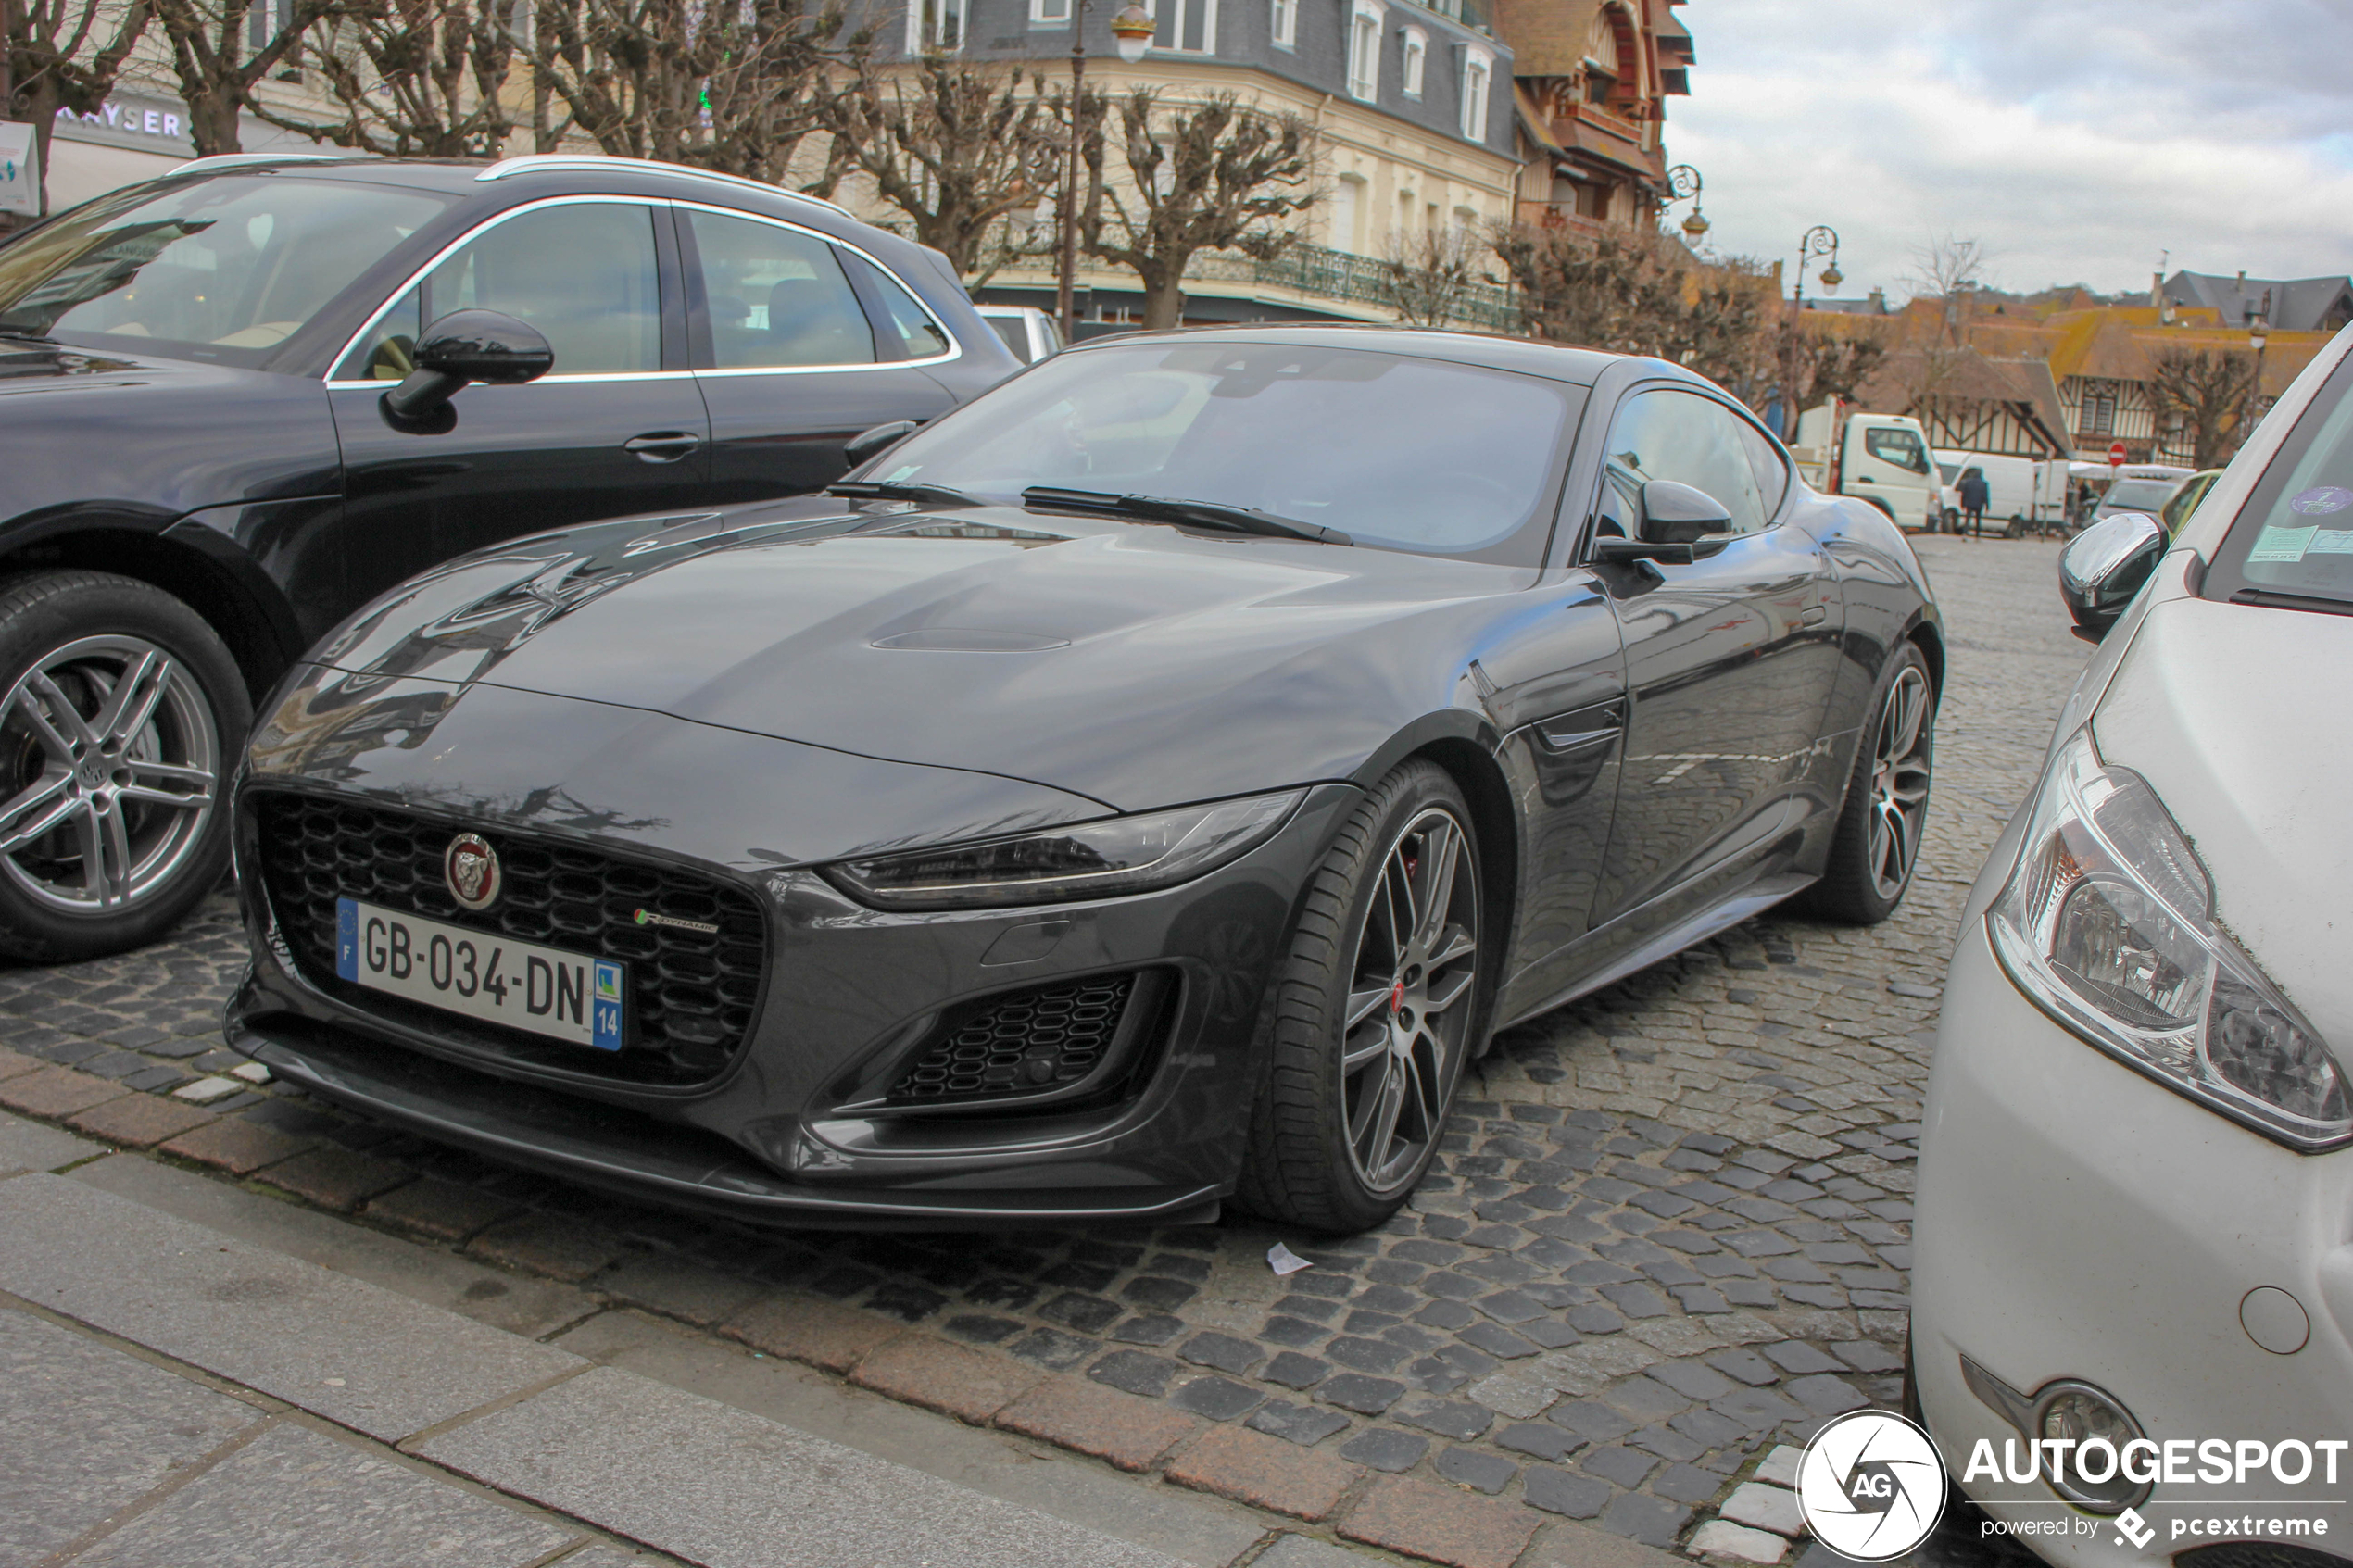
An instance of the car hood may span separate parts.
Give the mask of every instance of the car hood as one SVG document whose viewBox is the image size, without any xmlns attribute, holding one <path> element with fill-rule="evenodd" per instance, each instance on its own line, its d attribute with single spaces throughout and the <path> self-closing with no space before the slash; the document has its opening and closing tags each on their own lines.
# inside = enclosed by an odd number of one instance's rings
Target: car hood
<svg viewBox="0 0 2353 1568">
<path fill-rule="evenodd" d="M 313 656 L 337 670 L 503 686 L 626 707 L 885 759 L 983 771 L 1045 784 L 1124 810 L 1350 774 L 1406 721 L 1446 705 L 1466 655 L 1427 657 L 1444 622 L 1533 574 L 1496 566 L 1284 540 L 1213 536 L 1112 520 L 1047 517 L 1013 508 L 834 510 L 806 503 L 771 510 L 623 521 L 521 543 L 430 572 L 361 612 Z"/>
<path fill-rule="evenodd" d="M 2347 734 L 2330 695 L 2332 674 L 2353 661 L 2353 618 L 2178 597 L 2154 605 L 2096 709 L 2093 732 L 2103 760 L 2141 772 L 2158 795 L 2209 871 L 2219 921 L 2281 985 L 2347 1062 L 2353 1062 L 2353 970 L 2343 959 L 2353 923 L 2353 816 L 2344 802 Z"/>
<path fill-rule="evenodd" d="M 57 508 L 100 505 L 117 518 L 148 515 L 160 522 L 217 504 L 333 495 L 340 487 L 339 458 L 333 419 L 318 379 L 0 336 L 0 520 L 35 515 Z"/>
</svg>

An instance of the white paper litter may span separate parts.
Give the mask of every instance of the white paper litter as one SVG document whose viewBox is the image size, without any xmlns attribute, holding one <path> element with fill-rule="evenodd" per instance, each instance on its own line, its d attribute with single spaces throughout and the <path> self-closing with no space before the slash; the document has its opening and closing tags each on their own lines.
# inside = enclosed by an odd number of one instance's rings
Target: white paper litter
<svg viewBox="0 0 2353 1568">
<path fill-rule="evenodd" d="M 1311 1262 L 1292 1252 L 1285 1244 L 1278 1242 L 1270 1248 L 1266 1255 L 1270 1266 L 1278 1276 L 1284 1276 L 1313 1267 Z"/>
</svg>

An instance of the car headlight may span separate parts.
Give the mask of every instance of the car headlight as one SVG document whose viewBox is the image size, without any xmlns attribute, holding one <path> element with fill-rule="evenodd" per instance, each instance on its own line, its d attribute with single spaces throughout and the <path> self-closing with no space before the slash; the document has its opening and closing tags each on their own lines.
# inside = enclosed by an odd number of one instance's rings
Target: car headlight
<svg viewBox="0 0 2353 1568">
<path fill-rule="evenodd" d="M 2044 776 L 2010 879 L 1987 911 L 1988 935 L 2004 970 L 2026 996 L 2072 1032 L 2168 1086 L 2300 1150 L 2314 1151 L 2353 1141 L 2353 1110 L 2339 1064 L 2319 1034 L 2215 922 L 2209 874 L 2151 787 L 2134 771 L 2103 765 L 2087 727 L 2061 745 Z"/>
<path fill-rule="evenodd" d="M 1234 859 L 1272 835 L 1305 795 L 1304 789 L 1114 819 L 989 841 L 841 862 L 822 870 L 842 890 L 867 905 L 894 911 L 1010 906 L 1114 897 L 1162 888 L 1199 876 Z"/>
</svg>

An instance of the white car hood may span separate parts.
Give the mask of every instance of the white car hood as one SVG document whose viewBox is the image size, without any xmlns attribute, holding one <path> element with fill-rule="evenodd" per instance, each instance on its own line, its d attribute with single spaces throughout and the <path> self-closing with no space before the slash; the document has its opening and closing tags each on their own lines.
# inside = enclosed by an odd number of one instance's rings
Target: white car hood
<svg viewBox="0 0 2353 1568">
<path fill-rule="evenodd" d="M 2147 780 L 2191 841 L 2212 878 L 2218 918 L 2347 1061 L 2353 1056 L 2353 800 L 2346 783 L 2353 753 L 2341 680 L 2353 662 L 2353 617 L 2244 606 L 2179 596 L 2155 605 L 2095 709 L 2093 735 L 2104 762 L 2132 769 Z"/>
</svg>

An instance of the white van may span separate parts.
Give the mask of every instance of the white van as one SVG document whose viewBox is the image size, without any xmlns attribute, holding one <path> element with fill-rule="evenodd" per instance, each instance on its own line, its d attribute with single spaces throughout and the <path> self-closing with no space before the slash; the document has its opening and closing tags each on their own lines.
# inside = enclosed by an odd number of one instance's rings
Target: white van
<svg viewBox="0 0 2353 1568">
<path fill-rule="evenodd" d="M 1934 531 L 1942 520 L 1941 487 L 1921 423 L 1908 417 L 1860 412 L 1846 415 L 1843 405 L 1833 401 L 1800 414 L 1797 439 L 1789 448 L 1808 483 L 1821 492 L 1856 496 L 1877 506 L 1902 528 Z"/>
<path fill-rule="evenodd" d="M 1960 479 L 1971 467 L 1980 470 L 1989 487 L 1984 514 L 1987 523 L 2010 537 L 2020 537 L 2030 529 L 2039 530 L 2064 523 L 2069 479 L 2067 459 L 2037 459 L 2023 457 L 1938 449 L 1934 455 L 1947 495 L 1945 526 L 1957 530 L 1960 516 L 1957 491 Z"/>
</svg>

